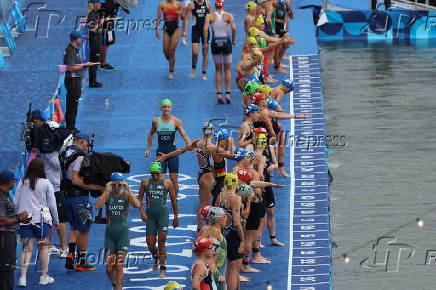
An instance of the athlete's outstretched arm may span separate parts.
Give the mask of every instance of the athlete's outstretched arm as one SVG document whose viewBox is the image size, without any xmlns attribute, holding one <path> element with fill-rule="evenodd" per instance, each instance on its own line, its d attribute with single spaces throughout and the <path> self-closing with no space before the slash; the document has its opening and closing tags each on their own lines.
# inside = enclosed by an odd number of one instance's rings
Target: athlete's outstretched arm
<svg viewBox="0 0 436 290">
<path fill-rule="evenodd" d="M 143 179 L 141 182 L 139 190 L 138 199 L 140 203 L 139 208 L 140 215 L 143 222 L 144 220 L 144 223 L 147 219 L 147 216 L 145 210 L 144 212 L 143 203 L 143 197 L 146 189 L 148 185 L 148 179 Z"/>
<path fill-rule="evenodd" d="M 191 143 L 191 141 L 189 137 L 183 127 L 182 121 L 180 119 L 176 119 L 176 124 L 179 131 L 187 146 L 189 146 Z"/>
<path fill-rule="evenodd" d="M 172 207 L 174 215 L 173 224 L 173 228 L 175 228 L 179 226 L 178 211 L 177 201 L 177 197 L 175 189 L 173 183 L 170 179 L 166 179 L 165 181 L 165 185 L 169 193 L 171 200 Z"/>
<path fill-rule="evenodd" d="M 166 154 L 161 153 L 155 160 L 155 161 L 160 162 L 164 161 L 175 156 L 180 155 L 188 151 L 190 151 L 197 147 L 197 145 L 200 140 L 201 139 L 195 139 L 192 143 L 184 147 L 178 149 Z"/>
<path fill-rule="evenodd" d="M 270 182 L 260 181 L 251 181 L 250 184 L 251 187 L 254 188 L 262 188 L 270 186 L 270 187 L 281 188 L 286 187 L 283 185 L 281 185 Z"/>
<path fill-rule="evenodd" d="M 157 123 L 158 123 L 157 119 L 153 119 L 152 124 L 152 126 L 147 136 L 147 149 L 144 154 L 146 158 L 147 157 L 151 154 L 150 153 L 152 148 L 153 141 L 153 137 L 157 130 Z"/>
<path fill-rule="evenodd" d="M 269 115 L 270 118 L 283 119 L 303 119 L 308 117 L 307 114 L 293 115 L 284 113 L 284 112 L 269 111 L 268 115 Z"/>
</svg>

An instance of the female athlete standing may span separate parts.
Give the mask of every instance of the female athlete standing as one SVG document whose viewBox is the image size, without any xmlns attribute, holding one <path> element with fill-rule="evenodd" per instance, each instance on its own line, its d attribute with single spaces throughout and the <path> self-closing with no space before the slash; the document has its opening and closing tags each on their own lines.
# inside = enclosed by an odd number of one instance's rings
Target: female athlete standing
<svg viewBox="0 0 436 290">
<path fill-rule="evenodd" d="M 201 211 L 204 207 L 210 203 L 212 195 L 211 192 L 214 181 L 213 168 L 214 163 L 212 157 L 213 152 L 216 150 L 216 146 L 212 142 L 212 137 L 214 130 L 213 124 L 209 122 L 204 122 L 202 129 L 204 137 L 201 139 L 196 139 L 189 145 L 166 154 L 161 154 L 155 161 L 162 162 L 191 150 L 197 155 L 197 159 L 199 167 L 198 179 L 197 179 L 199 186 L 199 197 L 200 201 L 197 213 L 198 231 L 203 226 L 204 222 Z"/>
<path fill-rule="evenodd" d="M 160 34 L 159 27 L 161 19 L 161 15 L 163 14 L 164 22 L 163 47 L 164 54 L 166 58 L 169 62 L 169 69 L 168 78 L 171 79 L 175 76 L 173 76 L 175 65 L 175 53 L 180 36 L 179 23 L 179 19 L 182 12 L 182 5 L 180 2 L 173 0 L 165 0 L 159 4 L 157 13 L 156 24 L 156 37 L 160 40 Z"/>
<path fill-rule="evenodd" d="M 223 104 L 222 95 L 222 80 L 223 66 L 224 68 L 226 91 L 226 101 L 228 104 L 232 101 L 230 97 L 231 91 L 231 68 L 230 68 L 232 61 L 232 44 L 236 45 L 236 26 L 233 15 L 223 10 L 224 4 L 224 0 L 216 0 L 215 5 L 216 11 L 207 15 L 205 20 L 204 29 L 204 39 L 208 39 L 209 24 L 212 31 L 211 48 L 215 64 L 216 71 L 215 78 L 218 102 L 219 104 Z M 230 39 L 229 30 L 230 26 L 232 30 L 232 40 Z"/>
</svg>

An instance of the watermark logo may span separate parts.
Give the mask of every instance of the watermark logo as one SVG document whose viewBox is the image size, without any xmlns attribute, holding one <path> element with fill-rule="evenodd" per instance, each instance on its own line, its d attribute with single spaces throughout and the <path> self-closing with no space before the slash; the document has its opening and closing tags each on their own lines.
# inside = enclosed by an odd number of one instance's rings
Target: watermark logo
<svg viewBox="0 0 436 290">
<path fill-rule="evenodd" d="M 29 3 L 24 11 L 24 16 L 26 17 L 27 27 L 27 31 L 31 31 L 35 32 L 35 38 L 48 38 L 49 36 L 50 27 L 54 27 L 64 22 L 65 20 L 65 14 L 61 11 L 53 9 L 48 8 L 46 3 L 42 2 L 32 2 L 34 3 Z"/>
<path fill-rule="evenodd" d="M 372 255 L 368 258 L 364 259 L 360 264 L 363 268 L 370 269 L 377 269 L 381 271 L 388 272 L 399 272 L 400 264 L 412 258 L 415 254 L 415 249 L 413 246 L 403 243 L 398 243 L 395 237 L 381 237 L 373 244 Z"/>
</svg>

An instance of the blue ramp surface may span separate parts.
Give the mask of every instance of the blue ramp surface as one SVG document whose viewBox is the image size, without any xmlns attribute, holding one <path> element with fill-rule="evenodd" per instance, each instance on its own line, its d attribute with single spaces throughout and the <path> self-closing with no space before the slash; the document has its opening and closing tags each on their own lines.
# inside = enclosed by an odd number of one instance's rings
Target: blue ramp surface
<svg viewBox="0 0 436 290">
<path fill-rule="evenodd" d="M 297 42 L 291 49 L 290 65 L 290 78 L 294 80 L 295 89 L 291 94 L 290 111 L 296 114 L 309 114 L 309 119 L 291 119 L 290 160 L 291 170 L 295 175 L 291 182 L 290 215 L 290 229 L 291 248 L 289 252 L 288 281 L 288 290 L 318 289 L 332 289 L 332 275 L 330 217 L 329 207 L 330 199 L 328 184 L 326 146 L 325 138 L 326 134 L 321 78 L 321 70 L 313 22 L 311 12 L 307 10 L 297 10 L 295 20 L 292 25 L 292 36 L 296 38 Z"/>
<path fill-rule="evenodd" d="M 203 122 L 213 119 L 221 119 L 214 124 L 222 123 L 235 128 L 231 134 L 236 138 L 236 131 L 242 121 L 243 110 L 238 90 L 233 88 L 233 102 L 229 105 L 217 105 L 213 78 L 214 72 L 211 56 L 208 72 L 208 82 L 190 78 L 191 62 L 191 47 L 178 44 L 175 80 L 165 78 L 168 67 L 162 52 L 162 41 L 156 39 L 152 30 L 140 28 L 133 31 L 118 31 L 117 43 L 109 49 L 108 62 L 117 67 L 115 72 L 99 71 L 98 78 L 105 85 L 100 89 L 89 89 L 84 81 L 84 93 L 80 102 L 77 126 L 82 132 L 95 133 L 95 150 L 99 152 L 114 152 L 132 163 L 132 170 L 127 180 L 136 193 L 141 178 L 148 177 L 147 168 L 153 158 L 143 158 L 146 142 L 146 136 L 151 125 L 152 118 L 160 114 L 159 103 L 162 98 L 170 97 L 174 104 L 173 114 L 181 119 L 191 139 L 200 137 Z M 68 42 L 68 33 L 76 26 L 77 16 L 84 16 L 87 1 L 48 0 L 45 7 L 29 7 L 44 16 L 49 11 L 58 11 L 64 20 L 47 31 L 41 28 L 26 32 L 18 41 L 18 49 L 14 57 L 9 60 L 0 74 L 0 95 L 6 106 L 1 106 L 1 134 L 5 137 L 0 142 L 7 151 L 1 152 L 1 158 L 13 166 L 19 158 L 18 136 L 19 132 L 18 123 L 23 120 L 29 100 L 33 102 L 35 108 L 45 109 L 48 99 L 52 96 L 59 77 L 55 67 L 62 62 L 62 54 Z M 129 214 L 130 237 L 131 241 L 129 263 L 126 268 L 125 289 L 160 289 L 171 279 L 190 288 L 190 270 L 192 259 L 191 247 L 196 235 L 196 219 L 194 214 L 198 204 L 197 163 L 194 155 L 189 152 L 180 157 L 180 177 L 179 207 L 181 226 L 177 229 L 169 228 L 168 247 L 168 279 L 159 279 L 151 269 L 149 255 L 145 240 L 145 224 L 139 220 L 138 210 L 131 210 Z M 55 284 L 43 287 L 37 285 L 39 265 L 31 265 L 28 274 L 28 287 L 34 289 L 64 289 L 74 287 L 85 289 L 110 289 L 111 285 L 106 277 L 102 252 L 104 236 L 104 225 L 93 225 L 90 235 L 89 251 L 91 262 L 98 265 L 95 271 L 84 273 L 70 272 L 64 269 L 64 260 L 52 256 L 48 272 L 55 277 Z M 274 260 L 271 265 L 255 265 L 263 272 L 247 275 L 253 280 L 242 285 L 243 289 L 263 289 L 269 279 L 275 289 L 286 289 L 288 281 L 287 271 L 289 247 L 269 247 L 269 234 L 265 233 L 263 243 L 268 246 L 262 251 L 263 255 Z M 284 184 L 287 188 L 275 190 L 277 202 L 276 214 L 279 226 L 277 230 L 278 238 L 289 245 L 289 180 L 274 175 L 273 182 Z M 226 3 L 226 10 L 235 14 L 238 29 L 237 44 L 234 48 L 233 67 L 238 62 L 244 39 L 242 22 L 245 12 L 241 3 Z M 126 20 L 154 19 L 158 1 L 144 1 L 127 16 Z M 283 107 L 289 107 L 289 95 L 282 100 Z M 289 130 L 290 122 L 283 122 L 283 130 Z M 183 146 L 183 140 L 177 139 L 178 148 Z M 58 244 L 57 234 L 53 233 L 54 244 Z M 229 161 L 229 169 L 235 164 Z M 289 161 L 289 151 L 285 154 Z M 19 271 L 15 273 L 18 280 Z"/>
</svg>

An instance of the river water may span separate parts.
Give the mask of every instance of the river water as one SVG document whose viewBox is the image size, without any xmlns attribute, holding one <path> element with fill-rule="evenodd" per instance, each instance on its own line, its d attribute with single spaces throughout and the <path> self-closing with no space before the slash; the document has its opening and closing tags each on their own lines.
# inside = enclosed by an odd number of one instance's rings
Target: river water
<svg viewBox="0 0 436 290">
<path fill-rule="evenodd" d="M 324 98 L 328 135 L 345 135 L 346 146 L 333 148 L 329 158 L 329 163 L 334 179 L 331 189 L 331 217 L 332 237 L 338 247 L 333 250 L 333 271 L 334 289 L 436 289 L 434 275 L 436 268 L 435 259 L 430 257 L 436 256 L 436 145 L 436 44 L 430 42 L 407 44 L 353 42 L 345 43 L 320 43 L 323 74 Z M 424 227 L 417 227 L 416 218 L 423 220 Z"/>
</svg>

